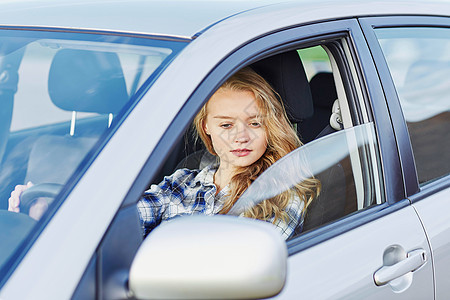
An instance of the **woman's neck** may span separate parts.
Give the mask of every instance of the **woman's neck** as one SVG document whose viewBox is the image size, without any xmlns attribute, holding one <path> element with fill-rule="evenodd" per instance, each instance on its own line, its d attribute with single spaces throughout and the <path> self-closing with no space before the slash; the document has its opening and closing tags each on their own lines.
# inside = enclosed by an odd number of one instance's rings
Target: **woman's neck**
<svg viewBox="0 0 450 300">
<path fill-rule="evenodd" d="M 214 175 L 214 184 L 215 184 L 217 188 L 217 193 L 229 184 L 234 174 L 234 170 L 231 168 L 225 168 L 221 166 L 220 165 L 218 169 Z"/>
</svg>

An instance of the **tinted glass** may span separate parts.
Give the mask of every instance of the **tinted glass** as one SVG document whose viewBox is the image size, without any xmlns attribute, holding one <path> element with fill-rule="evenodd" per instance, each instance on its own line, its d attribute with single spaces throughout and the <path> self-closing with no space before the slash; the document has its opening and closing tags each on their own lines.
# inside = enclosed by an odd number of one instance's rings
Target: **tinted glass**
<svg viewBox="0 0 450 300">
<path fill-rule="evenodd" d="M 442 28 L 388 28 L 375 30 L 390 70 L 399 98 L 409 131 L 414 153 L 420 185 L 450 173 L 450 39 L 450 29 Z"/>
<path fill-rule="evenodd" d="M 47 207 L 58 204 L 65 200 L 57 197 L 60 190 L 69 182 L 74 183 L 82 174 L 105 142 L 128 112 L 160 72 L 186 43 L 174 41 L 132 38 L 120 36 L 47 32 L 1 31 L 0 36 L 0 227 L 0 266 L 13 254 L 16 247 L 26 240 L 30 230 L 37 228 L 36 223 L 45 224 L 51 216 Z M 8 211 L 8 198 L 16 185 L 23 185 L 29 182 L 34 185 L 21 195 L 20 213 Z M 42 209 L 37 209 L 36 202 L 41 204 Z"/>
</svg>

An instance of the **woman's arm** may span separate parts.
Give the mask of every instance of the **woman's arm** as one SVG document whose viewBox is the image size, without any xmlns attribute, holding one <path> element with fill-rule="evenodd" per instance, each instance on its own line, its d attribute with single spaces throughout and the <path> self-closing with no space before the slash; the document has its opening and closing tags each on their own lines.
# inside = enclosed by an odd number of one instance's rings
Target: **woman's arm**
<svg viewBox="0 0 450 300">
<path fill-rule="evenodd" d="M 178 203 L 183 200 L 186 188 L 184 183 L 190 179 L 195 175 L 195 172 L 187 169 L 179 169 L 170 176 L 166 176 L 160 184 L 156 185 L 152 185 L 150 189 L 144 192 L 143 196 L 137 205 L 144 236 L 145 238 L 155 227 L 159 225 L 164 218 L 169 206 L 176 202 Z"/>
<path fill-rule="evenodd" d="M 152 185 L 150 189 L 145 192 L 143 196 L 139 201 L 137 205 L 144 237 L 146 237 L 150 232 L 154 228 L 161 223 L 162 215 L 164 211 L 166 206 L 170 203 L 170 189 L 166 189 L 163 187 L 167 184 L 166 179 L 158 185 Z"/>
</svg>

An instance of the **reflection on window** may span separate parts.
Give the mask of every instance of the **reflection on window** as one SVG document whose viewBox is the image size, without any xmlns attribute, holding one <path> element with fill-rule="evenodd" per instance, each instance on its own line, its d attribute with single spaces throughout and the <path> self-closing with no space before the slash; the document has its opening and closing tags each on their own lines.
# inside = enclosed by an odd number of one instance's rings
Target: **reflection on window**
<svg viewBox="0 0 450 300">
<path fill-rule="evenodd" d="M 308 230 L 338 219 L 353 212 L 384 202 L 384 197 L 379 169 L 379 155 L 373 123 L 369 123 L 333 133 L 305 145 L 288 154 L 275 163 L 257 178 L 232 208 L 230 214 L 238 215 L 266 199 L 269 199 L 292 188 L 306 179 L 313 177 L 321 180 L 322 190 L 318 198 L 309 205 L 306 212 L 303 230 Z"/>
<path fill-rule="evenodd" d="M 450 30 L 443 28 L 387 28 L 375 30 L 387 62 L 398 93 L 404 116 L 407 122 L 414 153 L 419 180 L 421 184 L 428 182 L 450 173 L 450 45 Z"/>
</svg>

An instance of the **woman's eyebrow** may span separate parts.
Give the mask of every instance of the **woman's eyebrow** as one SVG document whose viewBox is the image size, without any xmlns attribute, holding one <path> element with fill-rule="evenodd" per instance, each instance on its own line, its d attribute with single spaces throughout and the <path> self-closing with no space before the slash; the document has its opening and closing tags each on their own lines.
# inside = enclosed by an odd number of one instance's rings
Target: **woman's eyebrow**
<svg viewBox="0 0 450 300">
<path fill-rule="evenodd" d="M 215 115 L 217 116 L 212 117 L 214 118 L 219 119 L 235 119 L 229 116 Z"/>
<path fill-rule="evenodd" d="M 222 115 L 215 115 L 217 116 L 213 116 L 213 118 L 218 119 L 237 119 L 234 117 Z M 252 114 L 254 115 L 250 115 L 245 118 L 247 119 L 251 119 L 260 118 L 260 115 L 258 114 Z"/>
</svg>

